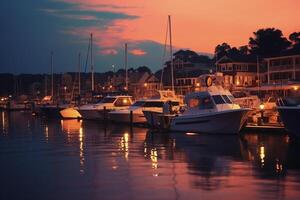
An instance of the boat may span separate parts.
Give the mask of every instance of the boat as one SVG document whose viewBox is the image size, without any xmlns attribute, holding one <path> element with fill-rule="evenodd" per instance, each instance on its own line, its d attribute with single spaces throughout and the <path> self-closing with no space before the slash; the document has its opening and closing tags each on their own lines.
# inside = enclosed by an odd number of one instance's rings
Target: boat
<svg viewBox="0 0 300 200">
<path fill-rule="evenodd" d="M 62 110 L 60 110 L 60 115 L 63 117 L 61 118 L 68 119 L 79 119 L 83 117 L 81 115 L 78 111 L 78 107 L 69 107 L 67 108 L 66 108 Z"/>
<path fill-rule="evenodd" d="M 47 118 L 62 118 L 61 113 L 60 115 L 60 111 L 68 107 L 68 105 L 66 104 L 61 104 L 53 105 L 55 104 L 50 104 L 48 105 L 42 105 L 40 108 L 41 115 Z"/>
<path fill-rule="evenodd" d="M 127 109 L 123 109 L 121 110 L 109 112 L 109 116 L 110 120 L 117 122 L 130 123 L 138 124 L 145 123 L 147 122 L 146 118 L 144 114 L 145 111 L 150 111 L 157 112 L 161 113 L 163 111 L 163 107 L 164 103 L 168 101 L 172 101 L 173 106 L 174 105 L 175 109 L 179 109 L 179 99 L 176 99 L 175 93 L 173 91 L 167 90 L 159 90 L 157 91 L 158 95 L 151 97 L 153 98 L 146 99 L 142 99 L 137 101 Z"/>
<path fill-rule="evenodd" d="M 131 104 L 132 106 L 132 97 L 127 95 L 117 95 L 115 96 L 107 96 L 100 101 L 99 103 L 93 104 L 89 104 L 81 106 L 78 108 L 78 112 L 79 112 L 83 119 L 97 120 L 98 119 L 102 120 L 106 118 L 108 112 L 110 111 L 123 109 L 128 108 Z"/>
<path fill-rule="evenodd" d="M 278 102 L 277 110 L 278 110 L 280 117 L 285 127 L 291 134 L 295 136 L 300 137 L 300 128 L 299 124 L 300 114 L 300 98 L 287 98 L 283 99 L 279 99 Z"/>
<path fill-rule="evenodd" d="M 238 133 L 242 128 L 245 124 L 248 114 L 252 110 L 248 108 L 242 108 L 237 104 L 233 103 L 233 99 L 232 94 L 221 86 L 213 85 L 210 76 L 206 77 L 207 87 L 205 91 L 194 92 L 189 94 L 185 98 L 185 102 L 187 106 L 184 112 L 176 116 L 172 117 L 170 124 L 170 130 L 175 131 L 210 133 L 223 134 Z"/>
</svg>

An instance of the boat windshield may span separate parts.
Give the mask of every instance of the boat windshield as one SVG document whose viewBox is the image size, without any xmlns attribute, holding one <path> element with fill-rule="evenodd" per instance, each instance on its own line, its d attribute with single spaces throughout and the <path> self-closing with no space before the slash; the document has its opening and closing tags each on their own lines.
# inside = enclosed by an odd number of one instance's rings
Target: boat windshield
<svg viewBox="0 0 300 200">
<path fill-rule="evenodd" d="M 226 104 L 225 100 L 223 99 L 221 95 L 213 95 L 212 97 L 215 103 L 218 104 Z"/>
<path fill-rule="evenodd" d="M 188 106 L 191 108 L 197 108 L 202 110 L 209 109 L 213 109 L 214 107 L 214 105 L 211 98 L 208 96 L 204 97 L 200 97 L 194 98 L 189 99 Z"/>
<path fill-rule="evenodd" d="M 156 101 L 150 102 L 152 101 L 149 101 L 145 102 L 146 103 L 142 106 L 145 107 L 163 107 L 164 102 L 160 101 Z"/>
<path fill-rule="evenodd" d="M 103 103 L 112 103 L 117 99 L 114 97 L 106 97 L 100 102 Z"/>
<path fill-rule="evenodd" d="M 231 104 L 232 104 L 232 103 L 231 99 L 227 96 L 226 95 L 222 95 L 222 96 L 226 103 Z"/>
<path fill-rule="evenodd" d="M 142 106 L 146 103 L 143 101 L 137 101 L 133 104 L 131 105 L 133 106 Z"/>
</svg>

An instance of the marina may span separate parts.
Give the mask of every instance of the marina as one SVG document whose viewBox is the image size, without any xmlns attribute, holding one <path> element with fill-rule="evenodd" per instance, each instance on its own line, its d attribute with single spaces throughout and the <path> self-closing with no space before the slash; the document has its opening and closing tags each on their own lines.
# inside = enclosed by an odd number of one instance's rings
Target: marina
<svg viewBox="0 0 300 200">
<path fill-rule="evenodd" d="M 300 59 L 299 0 L 261 0 L 163 1 L 136 0 L 128 1 L 94 0 L 41 0 L 37 1 L 0 1 L 1 26 L 0 44 L 0 200 L 124 200 L 191 200 L 196 199 L 221 200 L 300 200 Z"/>
</svg>

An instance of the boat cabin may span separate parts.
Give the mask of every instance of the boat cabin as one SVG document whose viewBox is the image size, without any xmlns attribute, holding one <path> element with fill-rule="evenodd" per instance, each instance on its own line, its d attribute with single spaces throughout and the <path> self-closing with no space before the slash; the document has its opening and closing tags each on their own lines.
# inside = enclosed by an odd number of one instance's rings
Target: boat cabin
<svg viewBox="0 0 300 200">
<path fill-rule="evenodd" d="M 241 108 L 236 104 L 232 102 L 234 98 L 231 93 L 227 90 L 223 89 L 222 87 L 212 86 L 208 88 L 207 87 L 207 91 L 197 92 L 191 93 L 186 96 L 185 101 L 187 108 L 185 112 L 190 113 L 208 112 L 219 111 L 223 111 L 231 109 L 236 109 Z"/>
<path fill-rule="evenodd" d="M 106 104 L 110 104 L 115 107 L 126 107 L 132 105 L 133 101 L 132 102 L 132 97 L 130 96 L 107 96 L 101 100 L 98 104 L 100 105 L 101 103 L 101 105 Z"/>
</svg>

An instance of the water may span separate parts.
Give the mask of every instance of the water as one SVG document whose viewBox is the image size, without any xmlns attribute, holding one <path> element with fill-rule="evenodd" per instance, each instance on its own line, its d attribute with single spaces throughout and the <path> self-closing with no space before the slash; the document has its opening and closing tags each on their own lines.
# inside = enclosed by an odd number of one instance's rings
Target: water
<svg viewBox="0 0 300 200">
<path fill-rule="evenodd" d="M 39 199 L 150 199 L 257 199 L 300 199 L 300 179 L 299 142 L 292 141 L 286 134 L 265 134 L 245 133 L 240 136 L 234 135 L 227 136 L 198 134 L 164 134 L 152 132 L 145 128 L 135 128 L 119 125 L 104 125 L 100 122 L 95 122 L 71 120 L 55 120 L 49 121 L 34 117 L 28 113 L 14 112 L 9 114 L 0 111 L 0 199 L 26 199 L 30 200 Z"/>
</svg>

